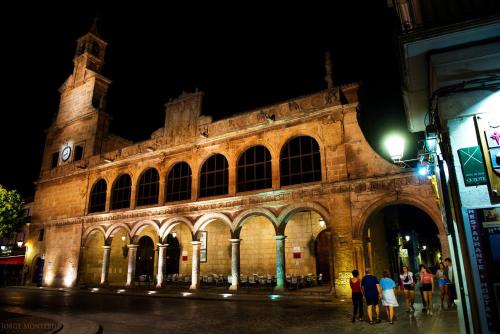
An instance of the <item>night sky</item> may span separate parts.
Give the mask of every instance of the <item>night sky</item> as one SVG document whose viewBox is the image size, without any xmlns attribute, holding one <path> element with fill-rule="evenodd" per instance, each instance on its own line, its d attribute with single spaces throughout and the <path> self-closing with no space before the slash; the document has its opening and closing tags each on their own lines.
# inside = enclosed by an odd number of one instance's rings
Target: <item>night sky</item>
<svg viewBox="0 0 500 334">
<path fill-rule="evenodd" d="M 371 145 L 380 153 L 385 154 L 381 142 L 384 134 L 393 129 L 407 133 L 401 97 L 394 33 L 394 16 L 384 0 L 360 2 L 355 1 L 327 6 L 305 7 L 287 4 L 282 7 L 257 7 L 238 3 L 237 8 L 226 5 L 187 5 L 183 7 L 152 3 L 148 6 L 124 4 L 110 6 L 79 2 L 78 6 L 17 3 L 3 11 L 1 24 L 3 38 L 1 51 L 3 82 L 1 112 L 2 116 L 1 137 L 2 160 L 0 174 L 0 185 L 20 190 L 24 196 L 33 195 L 33 182 L 38 178 L 46 131 L 58 108 L 59 97 L 58 88 L 72 72 L 76 39 L 88 32 L 94 17 L 98 14 L 98 31 L 109 44 L 102 73 L 113 81 L 108 96 L 108 111 L 113 117 L 111 131 L 134 141 L 146 139 L 164 123 L 164 104 L 171 98 L 177 97 L 183 90 L 192 91 L 197 88 L 205 92 L 203 113 L 217 119 L 324 89 L 324 51 L 331 50 L 334 66 L 334 80 L 336 84 L 362 81 L 360 123 Z"/>
</svg>

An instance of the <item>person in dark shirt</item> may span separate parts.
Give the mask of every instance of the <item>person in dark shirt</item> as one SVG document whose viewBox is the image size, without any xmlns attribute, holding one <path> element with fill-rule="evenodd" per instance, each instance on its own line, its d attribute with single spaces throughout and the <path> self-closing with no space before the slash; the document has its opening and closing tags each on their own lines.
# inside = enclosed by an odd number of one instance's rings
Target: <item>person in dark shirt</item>
<svg viewBox="0 0 500 334">
<path fill-rule="evenodd" d="M 376 307 L 375 308 L 376 318 L 376 322 L 379 323 L 381 322 L 380 317 L 380 312 L 378 303 L 382 293 L 381 288 L 379 282 L 377 278 L 371 274 L 371 270 L 366 268 L 366 274 L 363 278 L 361 284 L 362 291 L 365 297 L 367 304 L 367 311 L 369 319 L 369 323 L 372 324 L 374 323 L 372 315 L 372 306 Z"/>
</svg>

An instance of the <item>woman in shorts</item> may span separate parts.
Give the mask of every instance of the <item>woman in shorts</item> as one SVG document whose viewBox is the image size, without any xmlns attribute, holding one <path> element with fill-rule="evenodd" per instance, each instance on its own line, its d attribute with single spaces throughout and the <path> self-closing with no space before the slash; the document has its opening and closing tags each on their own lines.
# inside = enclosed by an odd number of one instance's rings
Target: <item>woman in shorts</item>
<svg viewBox="0 0 500 334">
<path fill-rule="evenodd" d="M 425 308 L 428 315 L 432 315 L 432 296 L 434 288 L 434 283 L 433 276 L 429 269 L 424 265 L 422 265 L 422 268 L 420 274 L 421 279 L 422 283 L 422 287 L 424 300 L 423 302 L 424 308 Z"/>
<path fill-rule="evenodd" d="M 445 274 L 445 266 L 443 262 L 439 262 L 439 268 L 436 272 L 435 279 L 436 277 L 437 285 L 439 286 L 441 295 L 441 309 L 445 308 L 444 307 L 444 302 L 445 298 L 447 301 L 447 280 Z"/>
<path fill-rule="evenodd" d="M 406 305 L 408 309 L 407 312 L 414 311 L 414 307 L 413 306 L 415 298 L 415 284 L 414 277 L 413 273 L 409 271 L 407 266 L 403 264 L 402 270 L 402 274 L 400 275 L 401 289 L 403 290 L 405 297 Z"/>
</svg>

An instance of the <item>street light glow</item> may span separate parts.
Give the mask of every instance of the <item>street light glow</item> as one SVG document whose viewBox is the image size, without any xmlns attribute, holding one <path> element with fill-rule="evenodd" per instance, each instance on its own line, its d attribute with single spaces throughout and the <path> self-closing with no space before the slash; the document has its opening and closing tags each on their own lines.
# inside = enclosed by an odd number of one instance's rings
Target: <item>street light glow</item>
<svg viewBox="0 0 500 334">
<path fill-rule="evenodd" d="M 406 235 L 405 238 L 407 242 L 410 240 L 410 236 L 408 235 Z"/>
<path fill-rule="evenodd" d="M 402 159 L 404 151 L 405 140 L 402 136 L 394 134 L 387 137 L 384 143 L 385 146 L 390 156 L 393 161 L 398 161 Z"/>
</svg>

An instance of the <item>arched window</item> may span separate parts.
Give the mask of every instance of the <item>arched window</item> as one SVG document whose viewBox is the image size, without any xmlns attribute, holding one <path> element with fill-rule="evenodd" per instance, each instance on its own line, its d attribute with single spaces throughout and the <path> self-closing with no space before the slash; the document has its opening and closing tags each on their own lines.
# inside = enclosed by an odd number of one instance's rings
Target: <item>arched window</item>
<svg viewBox="0 0 500 334">
<path fill-rule="evenodd" d="M 321 181 L 321 162 L 319 145 L 314 138 L 307 136 L 302 136 L 291 139 L 282 148 L 280 160 L 281 186 L 311 182 L 317 181 Z"/>
<path fill-rule="evenodd" d="M 105 211 L 106 200 L 107 184 L 104 179 L 100 179 L 100 180 L 96 182 L 92 188 L 90 195 L 89 209 L 88 211 L 89 213 Z"/>
<path fill-rule="evenodd" d="M 264 146 L 258 145 L 259 146 L 254 146 L 246 150 L 240 157 L 237 164 L 237 191 L 240 192 L 259 189 L 272 188 L 272 178 L 271 155 L 268 149 Z"/>
<path fill-rule="evenodd" d="M 111 209 L 113 210 L 115 209 L 128 208 L 130 207 L 131 185 L 131 179 L 128 174 L 124 174 L 119 177 L 114 183 L 112 190 L 111 199 Z"/>
<path fill-rule="evenodd" d="M 191 185 L 192 175 L 190 166 L 185 162 L 179 162 L 173 166 L 168 174 L 167 180 L 166 191 L 166 202 L 168 202 L 191 199 Z"/>
<path fill-rule="evenodd" d="M 199 193 L 201 197 L 205 197 L 226 194 L 228 193 L 228 163 L 225 157 L 221 154 L 217 154 L 212 156 L 203 164 L 200 175 L 200 183 L 199 181 L 200 188 Z"/>
<path fill-rule="evenodd" d="M 145 171 L 140 178 L 138 183 L 137 194 L 137 206 L 156 204 L 158 203 L 159 185 L 159 175 L 156 169 L 150 168 Z"/>
</svg>

